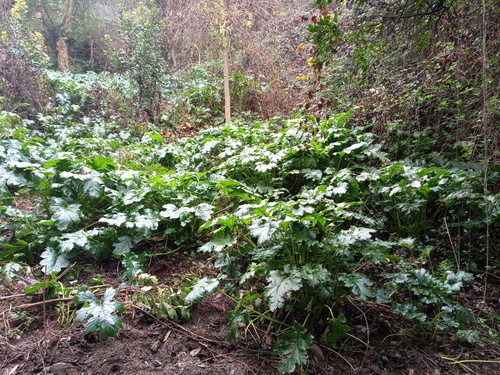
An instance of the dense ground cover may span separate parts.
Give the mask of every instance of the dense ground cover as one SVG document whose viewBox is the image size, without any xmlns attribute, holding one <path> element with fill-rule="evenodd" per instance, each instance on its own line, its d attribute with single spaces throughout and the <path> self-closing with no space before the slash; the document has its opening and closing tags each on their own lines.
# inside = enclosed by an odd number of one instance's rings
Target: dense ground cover
<svg viewBox="0 0 500 375">
<path fill-rule="evenodd" d="M 444 342 L 454 347 L 488 347 L 487 353 L 476 357 L 476 364 L 497 366 L 498 324 L 498 265 L 494 245 L 500 219 L 499 168 L 462 160 L 430 159 L 425 154 L 407 160 L 394 155 L 366 128 L 356 127 L 352 111 L 331 116 L 327 121 L 305 116 L 287 120 L 241 121 L 201 130 L 193 137 L 167 138 L 160 128 L 146 123 L 133 127 L 125 126 L 119 115 L 110 115 L 96 99 L 116 103 L 127 95 L 127 82 L 111 76 L 50 74 L 58 104 L 33 120 L 24 120 L 10 112 L 0 113 L 0 188 L 3 249 L 0 253 L 3 301 L 3 344 L 28 333 L 35 311 L 47 323 L 49 311 L 65 328 L 74 321 L 84 323 L 85 333 L 102 340 L 116 335 L 123 326 L 122 317 L 132 312 L 165 322 L 184 322 L 207 301 L 215 307 L 214 297 L 222 300 L 226 340 L 270 351 L 280 358 L 279 373 L 307 370 L 308 357 L 341 356 L 350 364 L 354 356 L 343 353 L 345 347 L 360 347 L 381 356 L 370 337 L 371 321 L 392 321 L 374 335 L 381 341 L 402 338 L 424 344 Z M 181 262 L 197 258 L 196 265 L 163 274 L 157 268 L 171 259 Z M 36 305 L 21 301 L 26 293 Z M 360 326 L 359 311 L 364 318 Z"/>
</svg>

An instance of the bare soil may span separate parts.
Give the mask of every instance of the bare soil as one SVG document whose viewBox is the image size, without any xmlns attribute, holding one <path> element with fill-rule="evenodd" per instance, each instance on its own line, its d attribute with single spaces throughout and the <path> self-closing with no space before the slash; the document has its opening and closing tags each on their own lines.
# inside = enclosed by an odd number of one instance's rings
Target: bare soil
<svg viewBox="0 0 500 375">
<path fill-rule="evenodd" d="M 258 345 L 250 340 L 244 343 L 231 343 L 226 340 L 228 316 L 232 303 L 221 294 L 215 294 L 192 307 L 192 319 L 179 324 L 166 319 L 159 319 L 140 309 L 130 305 L 122 316 L 124 325 L 116 337 L 100 342 L 95 334 L 85 334 L 82 323 L 61 327 L 61 315 L 56 312 L 55 304 L 39 304 L 27 309 L 25 319 L 12 320 L 18 305 L 33 302 L 33 297 L 26 297 L 15 285 L 5 284 L 0 286 L 0 375 L 46 374 L 69 375 L 132 374 L 136 375 L 165 374 L 265 375 L 278 373 L 279 359 L 273 355 L 269 345 Z M 331 348 L 315 344 L 310 352 L 308 365 L 296 372 L 301 374 L 362 375 L 452 375 L 465 374 L 500 375 L 500 351 L 497 345 L 486 342 L 473 346 L 463 345 L 449 337 L 441 335 L 428 344 L 406 335 L 402 335 L 404 326 L 389 312 L 389 307 L 347 303 L 342 308 L 352 328 L 350 333 L 359 339 L 348 338 Z M 152 263 L 150 272 L 167 277 L 181 277 L 183 271 L 198 267 L 204 259 L 179 256 Z M 115 264 L 108 264 L 103 270 L 109 283 L 119 285 Z M 490 297 L 487 309 L 499 314 L 498 296 Z M 482 331 L 487 332 L 487 321 Z"/>
</svg>

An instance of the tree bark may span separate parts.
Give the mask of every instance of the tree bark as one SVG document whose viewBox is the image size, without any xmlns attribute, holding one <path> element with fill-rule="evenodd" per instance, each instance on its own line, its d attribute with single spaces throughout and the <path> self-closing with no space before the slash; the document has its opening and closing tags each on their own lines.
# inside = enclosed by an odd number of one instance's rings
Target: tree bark
<svg viewBox="0 0 500 375">
<path fill-rule="evenodd" d="M 57 41 L 56 44 L 58 62 L 58 66 L 60 70 L 64 71 L 68 71 L 69 69 L 69 59 L 67 45 L 63 37 L 60 36 Z"/>
<path fill-rule="evenodd" d="M 55 51 L 57 60 L 58 68 L 63 71 L 69 70 L 69 62 L 68 49 L 64 37 L 65 32 L 68 28 L 73 12 L 74 0 L 68 0 L 68 1 L 63 19 L 60 25 L 56 25 L 50 17 L 46 9 L 44 0 L 38 0 L 38 6 L 42 16 L 42 20 L 51 38 L 54 38 L 50 42 L 55 42 Z"/>
<path fill-rule="evenodd" d="M 225 107 L 225 123 L 231 123 L 231 100 L 230 96 L 229 73 L 229 61 L 230 39 L 230 35 L 229 35 L 227 14 L 228 0 L 224 0 L 224 20 L 222 33 L 223 43 L 223 57 L 224 91 Z"/>
</svg>

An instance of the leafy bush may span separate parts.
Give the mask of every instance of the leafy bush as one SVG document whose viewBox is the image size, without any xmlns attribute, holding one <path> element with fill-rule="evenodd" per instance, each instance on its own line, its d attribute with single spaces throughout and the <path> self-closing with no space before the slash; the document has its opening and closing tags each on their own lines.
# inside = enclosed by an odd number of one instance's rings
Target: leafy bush
<svg viewBox="0 0 500 375">
<path fill-rule="evenodd" d="M 499 78 L 500 72 L 493 56 L 499 48 L 500 39 L 495 31 L 499 24 L 494 1 L 474 2 L 461 0 L 432 4 L 425 1 L 394 1 L 389 8 L 384 2 L 354 1 L 348 4 L 325 0 L 318 0 L 313 3 L 320 9 L 309 27 L 311 41 L 315 44 L 312 62 L 317 74 L 315 108 L 324 115 L 356 107 L 359 121 L 374 128 L 383 137 L 386 148 L 394 159 L 423 158 L 430 160 L 444 156 L 455 159 L 479 161 L 485 153 L 492 161 L 498 157 L 499 138 L 494 129 L 500 124 L 497 114 L 498 98 L 489 92 L 491 83 Z M 464 38 L 457 38 L 457 29 L 463 30 Z M 480 28 L 481 15 L 485 14 L 485 24 Z M 480 64 L 483 57 L 487 60 L 487 66 Z"/>
<path fill-rule="evenodd" d="M 25 26 L 27 9 L 24 1 L 19 1 L 14 5 L 13 14 L 9 24 L 9 30 L 0 36 L 0 79 L 0 101 L 2 110 L 15 112 L 23 117 L 34 118 L 38 111 L 42 111 L 50 102 L 50 90 L 44 69 L 49 61 L 45 52 L 45 48 L 41 34 L 29 32 Z"/>
<path fill-rule="evenodd" d="M 121 327 L 122 325 L 121 320 L 114 312 L 124 312 L 123 302 L 113 301 L 117 291 L 112 288 L 108 288 L 105 292 L 102 302 L 97 300 L 97 299 L 93 293 L 89 291 L 83 292 L 78 296 L 79 301 L 84 302 L 85 306 L 78 310 L 75 318 L 75 322 L 81 322 L 84 320 L 89 319 L 85 325 L 85 332 L 88 333 L 97 331 L 99 335 L 99 340 L 104 340 L 111 336 L 115 336 Z"/>
<path fill-rule="evenodd" d="M 162 92 L 161 83 L 166 63 L 161 51 L 162 27 L 155 2 L 151 1 L 147 5 L 139 1 L 136 9 L 132 11 L 126 11 L 123 7 L 120 12 L 120 39 L 117 43 L 119 47 L 114 46 L 108 51 L 108 55 L 118 71 L 127 75 L 136 85 L 139 111 L 145 111 L 148 116 L 149 121 L 157 123 L 161 116 L 161 106 Z"/>
<path fill-rule="evenodd" d="M 133 296 L 138 305 L 150 304 L 152 313 L 174 319 L 188 318 L 187 307 L 217 289 L 235 300 L 235 308 L 230 314 L 230 338 L 245 340 L 250 329 L 258 333 L 265 321 L 277 330 L 272 331 L 273 347 L 283 360 L 280 372 L 289 372 L 305 363 L 309 347 L 329 328 L 325 343 L 332 345 L 349 332 L 350 318 L 342 314 L 343 300 L 392 303 L 394 312 L 413 322 L 421 337 L 431 330 L 470 330 L 472 322 L 458 302 L 458 292 L 471 275 L 460 270 L 472 243 L 454 249 L 456 263 L 435 267 L 449 253 L 442 239 L 431 234 L 442 229 L 444 219 L 458 231 L 473 231 L 498 221 L 497 196 L 480 194 L 485 175 L 456 166 L 426 165 L 416 161 L 391 161 L 368 129 L 350 126 L 350 111 L 319 122 L 314 118 L 231 124 L 207 129 L 195 136 L 167 144 L 156 131 L 135 135 L 93 118 L 94 129 L 60 115 L 41 117 L 42 130 L 28 130 L 15 115 L 5 114 L 1 117 L 6 132 L 0 146 L 2 216 L 9 220 L 1 225 L 14 231 L 12 238 L 5 238 L 0 262 L 38 262 L 48 275 L 62 271 L 83 254 L 101 260 L 113 257 L 121 261 L 121 278 L 124 283 L 141 283 L 154 289 L 148 297 Z M 220 272 L 217 278 L 197 277 L 189 288 L 160 286 L 146 276 L 147 245 L 153 237 L 167 253 L 182 248 L 213 254 Z M 88 319 L 87 330 L 98 330 L 103 338 L 116 333 L 120 323 L 113 311 L 122 310 L 110 291 L 102 302 L 88 292 L 80 299 L 89 304 L 77 313 L 78 320 Z M 31 200 L 32 210 L 22 211 L 12 204 L 22 197 Z M 499 179 L 498 172 L 493 167 L 486 177 L 493 184 Z M 459 211 L 455 221 L 450 218 Z"/>
<path fill-rule="evenodd" d="M 223 117 L 223 102 L 220 82 L 219 84 L 209 77 L 206 71 L 200 68 L 192 68 L 178 81 L 178 85 L 170 95 L 169 102 L 170 100 L 169 108 L 162 118 L 162 122 L 170 126 L 178 127 L 182 124 L 192 124 L 197 126 L 220 123 L 223 122 L 219 118 Z"/>
</svg>

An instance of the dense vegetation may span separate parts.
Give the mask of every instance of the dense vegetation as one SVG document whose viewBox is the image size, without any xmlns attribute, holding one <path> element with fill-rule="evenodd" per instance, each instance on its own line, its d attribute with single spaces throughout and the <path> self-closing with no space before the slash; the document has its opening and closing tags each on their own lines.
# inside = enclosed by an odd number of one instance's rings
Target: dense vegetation
<svg viewBox="0 0 500 375">
<path fill-rule="evenodd" d="M 318 0 L 307 14 L 309 2 L 292 2 L 278 12 L 278 5 L 267 1 L 252 14 L 244 1 L 238 4 L 200 2 L 193 12 L 204 15 L 213 38 L 209 42 L 203 30 L 192 29 L 196 48 L 211 47 L 205 55 L 180 67 L 179 56 L 192 50 L 183 39 L 169 38 L 170 9 L 187 10 L 175 1 L 122 6 L 116 13 L 114 30 L 99 40 L 108 50 L 95 58 L 109 71 L 79 73 L 54 69 L 59 57 L 46 55 L 42 36 L 29 21 L 34 9 L 29 2 L 15 1 L 0 41 L 0 148 L 1 276 L 7 286 L 27 275 L 37 280 L 25 288 L 27 295 L 42 291 L 45 299 L 62 298 L 58 311 L 64 324 L 85 321 L 86 332 L 97 331 L 101 340 L 116 335 L 122 324 L 120 317 L 126 302 L 160 318 L 189 319 L 190 306 L 216 290 L 233 301 L 228 339 L 272 347 L 282 359 L 279 371 L 286 374 L 307 363 L 308 351 L 316 341 L 333 351 L 344 337 L 356 338 L 346 305 L 389 307 L 393 319 L 400 319 L 406 335 L 427 343 L 444 334 L 468 345 L 498 344 L 500 316 L 489 308 L 486 297 L 498 286 L 500 203 L 498 64 L 500 11 L 494 1 L 391 2 L 358 0 L 348 4 Z M 148 272 L 148 263 L 178 252 L 190 256 L 202 252 L 218 272 L 200 272 L 165 284 Z M 107 288 L 101 300 L 97 292 L 105 282 L 97 277 L 83 284 L 78 276 L 86 266 L 119 261 L 121 287 L 138 286 L 128 301 L 121 301 L 117 289 Z M 230 28 L 235 57 L 229 77 L 233 121 L 227 122 L 224 111 L 222 50 Z M 245 35 L 263 36 L 268 25 L 276 25 L 277 34 L 259 40 L 262 48 L 274 54 L 260 61 L 248 59 L 256 49 L 243 43 Z M 77 72 L 97 62 L 83 59 L 82 40 L 73 40 L 68 60 Z M 65 14 L 73 2 L 67 2 L 49 2 L 44 11 Z M 460 296 L 464 290 L 481 298 L 466 306 Z M 264 72 L 263 66 L 282 59 L 292 61 Z M 226 18 L 211 23 L 221 8 Z M 248 20 L 247 26 L 236 30 L 237 21 Z M 287 41 L 295 43 L 290 53 L 284 46 Z M 100 26 L 112 21 L 100 18 Z M 8 335 L 22 334 L 14 329 Z"/>
</svg>

